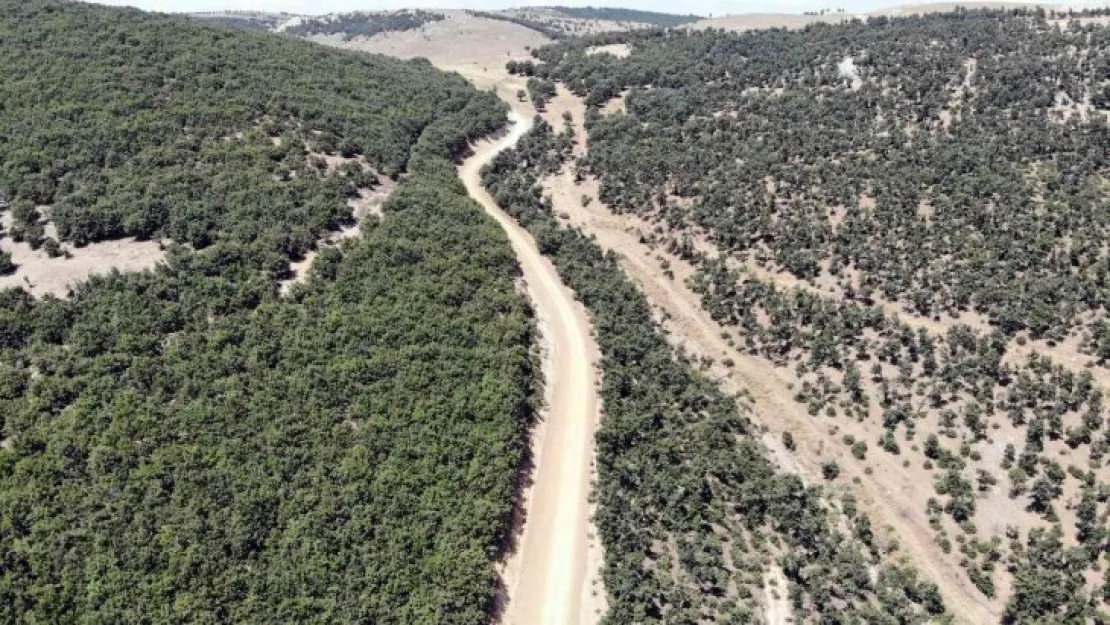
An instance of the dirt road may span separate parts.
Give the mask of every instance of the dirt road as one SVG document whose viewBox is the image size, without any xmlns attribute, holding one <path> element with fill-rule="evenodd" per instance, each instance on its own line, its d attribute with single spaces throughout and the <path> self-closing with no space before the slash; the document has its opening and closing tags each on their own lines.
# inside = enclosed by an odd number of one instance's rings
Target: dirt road
<svg viewBox="0 0 1110 625">
<path fill-rule="evenodd" d="M 589 505 L 594 435 L 599 417 L 595 367 L 598 352 L 590 333 L 589 320 L 574 296 L 562 283 L 553 265 L 540 254 L 532 237 L 501 210 L 480 183 L 480 169 L 500 151 L 512 146 L 532 126 L 532 120 L 514 111 L 512 128 L 504 138 L 476 145 L 475 154 L 460 165 L 459 174 L 469 192 L 505 230 L 521 264 L 528 291 L 539 318 L 545 347 L 545 367 L 547 408 L 533 438 L 534 470 L 531 487 L 525 495 L 526 518 L 515 552 L 505 566 L 504 579 L 509 599 L 504 621 L 512 625 L 584 625 L 598 621 L 600 589 L 591 588 L 598 576 L 598 559 L 590 548 Z"/>
</svg>

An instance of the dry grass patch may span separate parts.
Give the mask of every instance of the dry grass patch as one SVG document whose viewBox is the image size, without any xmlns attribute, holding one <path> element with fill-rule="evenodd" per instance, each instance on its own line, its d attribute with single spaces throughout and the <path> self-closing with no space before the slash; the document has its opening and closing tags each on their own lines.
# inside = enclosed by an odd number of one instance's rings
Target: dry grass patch
<svg viewBox="0 0 1110 625">
<path fill-rule="evenodd" d="M 612 44 L 599 46 L 588 47 L 585 54 L 590 55 L 608 54 L 620 58 L 627 58 L 631 53 L 630 45 L 623 43 Z"/>
<path fill-rule="evenodd" d="M 62 245 L 67 255 L 51 258 L 43 249 L 33 250 L 27 242 L 16 242 L 6 235 L 0 238 L 0 251 L 9 252 L 16 267 L 15 273 L 0 277 L 0 288 L 21 287 L 38 297 L 49 295 L 66 298 L 72 286 L 87 280 L 90 276 L 107 274 L 115 270 L 126 273 L 152 269 L 165 259 L 164 246 L 155 241 L 143 241 L 131 237 L 123 239 L 93 243 L 80 247 Z M 12 227 L 12 216 L 10 212 L 0 213 L 0 223 L 5 233 Z M 46 235 L 56 239 L 56 233 L 52 224 L 46 223 Z"/>
</svg>

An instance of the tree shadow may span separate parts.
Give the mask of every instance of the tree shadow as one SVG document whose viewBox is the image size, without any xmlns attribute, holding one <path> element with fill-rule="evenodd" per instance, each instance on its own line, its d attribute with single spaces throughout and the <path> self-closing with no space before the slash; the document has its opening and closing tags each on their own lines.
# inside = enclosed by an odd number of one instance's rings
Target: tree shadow
<svg viewBox="0 0 1110 625">
<path fill-rule="evenodd" d="M 527 500 L 526 495 L 534 483 L 535 465 L 535 457 L 532 446 L 532 438 L 540 421 L 546 417 L 540 408 L 537 413 L 528 432 L 528 444 L 517 468 L 513 490 L 513 507 L 508 513 L 508 523 L 495 551 L 495 561 L 502 566 L 519 550 L 527 518 Z M 505 620 L 509 602 L 509 590 L 503 573 L 499 572 L 496 577 L 493 601 L 489 612 L 491 625 L 507 625 Z"/>
</svg>

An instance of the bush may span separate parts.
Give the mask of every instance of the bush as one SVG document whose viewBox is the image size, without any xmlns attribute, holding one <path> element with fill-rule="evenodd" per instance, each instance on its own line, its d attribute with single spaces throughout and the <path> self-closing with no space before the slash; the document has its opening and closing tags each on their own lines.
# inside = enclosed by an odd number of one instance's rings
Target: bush
<svg viewBox="0 0 1110 625">
<path fill-rule="evenodd" d="M 0 275 L 10 275 L 16 271 L 17 267 L 12 260 L 11 254 L 0 250 Z"/>
<path fill-rule="evenodd" d="M 865 441 L 856 441 L 851 448 L 852 455 L 858 460 L 865 460 L 868 448 L 868 447 Z"/>
</svg>

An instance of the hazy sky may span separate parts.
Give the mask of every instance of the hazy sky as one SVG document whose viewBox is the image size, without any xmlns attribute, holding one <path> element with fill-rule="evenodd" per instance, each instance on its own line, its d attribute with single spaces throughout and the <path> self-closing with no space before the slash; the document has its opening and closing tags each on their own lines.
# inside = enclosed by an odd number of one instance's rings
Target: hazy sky
<svg viewBox="0 0 1110 625">
<path fill-rule="evenodd" d="M 682 2 L 662 0 L 623 1 L 619 0 L 347 0 L 95 0 L 102 4 L 125 5 L 165 12 L 181 12 L 235 9 L 313 14 L 359 10 L 378 10 L 408 8 L 451 8 L 496 9 L 512 6 L 542 5 L 591 6 L 611 6 L 677 13 L 696 13 L 700 15 L 755 12 L 799 12 L 816 9 L 841 7 L 848 11 L 857 12 L 898 5 L 898 0 L 690 0 Z M 932 0 L 912 0 L 901 4 L 928 2 Z"/>
</svg>

